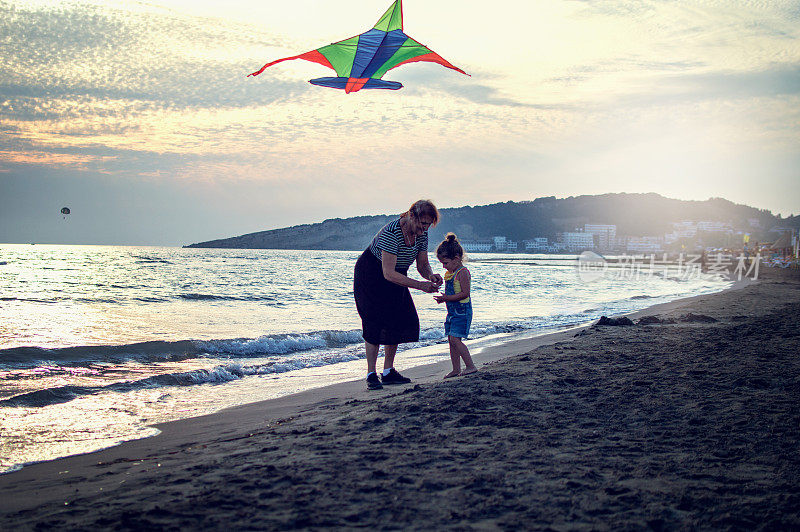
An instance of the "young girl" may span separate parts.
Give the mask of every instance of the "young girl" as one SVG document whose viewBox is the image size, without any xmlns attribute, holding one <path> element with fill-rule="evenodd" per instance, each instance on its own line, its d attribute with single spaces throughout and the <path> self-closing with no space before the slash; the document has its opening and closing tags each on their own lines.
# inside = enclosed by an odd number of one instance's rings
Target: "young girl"
<svg viewBox="0 0 800 532">
<path fill-rule="evenodd" d="M 464 252 L 454 233 L 448 233 L 445 239 L 437 248 L 437 258 L 447 270 L 444 277 L 445 283 L 445 293 L 434 296 L 437 303 L 446 303 L 448 313 L 445 322 L 445 333 L 448 337 L 453 370 L 443 378 L 447 378 L 466 375 L 477 371 L 467 347 L 463 341 L 468 335 L 472 319 L 472 307 L 470 295 L 470 272 L 463 265 L 462 261 Z M 465 365 L 464 371 L 460 369 L 460 362 L 462 358 Z"/>
</svg>

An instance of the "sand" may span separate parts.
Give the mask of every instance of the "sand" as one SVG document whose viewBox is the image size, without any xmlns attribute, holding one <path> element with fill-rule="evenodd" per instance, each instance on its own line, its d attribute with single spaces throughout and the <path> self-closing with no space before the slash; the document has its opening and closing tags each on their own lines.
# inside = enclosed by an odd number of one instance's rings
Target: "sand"
<svg viewBox="0 0 800 532">
<path fill-rule="evenodd" d="M 511 343 L 475 354 L 479 373 L 442 382 L 446 364 L 409 369 L 416 383 L 367 393 L 361 380 L 162 426 L 163 434 L 95 453 L 34 465 L 0 477 L 0 526 L 4 529 L 64 528 L 267 529 L 307 528 L 454 529 L 798 529 L 800 525 L 800 280 L 766 273 L 770 277 L 734 290 L 658 306 L 631 316 L 636 325 L 594 327 Z"/>
</svg>

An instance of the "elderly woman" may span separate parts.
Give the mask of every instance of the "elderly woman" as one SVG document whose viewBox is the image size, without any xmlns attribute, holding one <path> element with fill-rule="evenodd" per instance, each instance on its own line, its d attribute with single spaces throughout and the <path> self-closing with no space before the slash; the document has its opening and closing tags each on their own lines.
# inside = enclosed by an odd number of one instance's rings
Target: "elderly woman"
<svg viewBox="0 0 800 532">
<path fill-rule="evenodd" d="M 381 389 L 383 384 L 403 384 L 411 381 L 395 370 L 393 366 L 398 344 L 418 341 L 420 329 L 419 320 L 409 289 L 413 288 L 428 293 L 436 292 L 443 282 L 441 276 L 432 272 L 428 258 L 428 229 L 439 221 L 439 213 L 433 203 L 427 200 L 418 200 L 407 211 L 381 229 L 357 261 L 354 276 L 354 293 L 357 309 L 362 321 L 363 338 L 365 342 L 368 371 L 367 380 L 367 389 Z M 384 346 L 384 369 L 380 380 L 376 372 L 376 363 L 380 345 Z M 417 272 L 428 281 L 418 281 L 408 277 L 408 268 L 416 261 Z"/>
</svg>

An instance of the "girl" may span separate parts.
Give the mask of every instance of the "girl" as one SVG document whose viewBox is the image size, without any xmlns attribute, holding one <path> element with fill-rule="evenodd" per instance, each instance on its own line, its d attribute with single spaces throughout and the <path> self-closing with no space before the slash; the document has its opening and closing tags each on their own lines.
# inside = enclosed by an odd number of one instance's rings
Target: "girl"
<svg viewBox="0 0 800 532">
<path fill-rule="evenodd" d="M 464 252 L 454 233 L 448 233 L 443 242 L 437 247 L 437 258 L 447 270 L 444 277 L 445 285 L 445 293 L 434 296 L 437 303 L 446 303 L 448 313 L 445 322 L 445 333 L 448 337 L 453 370 L 443 378 L 447 378 L 466 375 L 477 371 L 467 347 L 462 339 L 467 338 L 472 320 L 472 307 L 470 295 L 470 272 L 463 265 L 462 261 Z M 460 369 L 460 362 L 462 358 L 465 365 L 464 371 Z"/>
</svg>

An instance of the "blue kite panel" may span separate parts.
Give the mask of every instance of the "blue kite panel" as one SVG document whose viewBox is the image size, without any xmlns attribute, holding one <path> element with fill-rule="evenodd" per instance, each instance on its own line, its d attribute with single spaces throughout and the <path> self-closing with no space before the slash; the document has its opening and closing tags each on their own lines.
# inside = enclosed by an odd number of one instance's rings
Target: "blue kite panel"
<svg viewBox="0 0 800 532">
<path fill-rule="evenodd" d="M 310 83 L 320 86 L 345 90 L 350 78 L 340 77 L 324 77 L 310 80 Z M 403 87 L 402 83 L 376 79 L 369 79 L 362 88 L 365 89 L 382 89 L 397 90 Z"/>
<path fill-rule="evenodd" d="M 405 43 L 408 38 L 402 30 L 397 29 L 386 34 L 380 47 L 376 52 L 369 64 L 364 70 L 362 77 L 372 77 L 397 51 Z"/>
<path fill-rule="evenodd" d="M 388 33 L 380 30 L 373 29 L 360 36 L 357 50 L 350 75 L 357 78 L 369 78 L 393 55 L 408 38 L 400 29 Z"/>
</svg>

